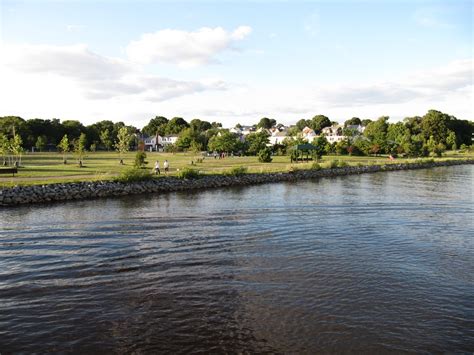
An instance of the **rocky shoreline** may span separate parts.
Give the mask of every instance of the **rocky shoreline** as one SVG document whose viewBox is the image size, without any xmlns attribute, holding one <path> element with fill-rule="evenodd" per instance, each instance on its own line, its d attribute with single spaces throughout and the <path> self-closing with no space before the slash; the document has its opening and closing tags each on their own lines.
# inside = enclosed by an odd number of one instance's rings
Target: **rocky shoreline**
<svg viewBox="0 0 474 355">
<path fill-rule="evenodd" d="M 474 159 L 454 160 L 443 161 L 362 166 L 352 166 L 318 170 L 299 170 L 292 172 L 269 173 L 259 174 L 246 174 L 238 176 L 208 175 L 196 179 L 181 179 L 169 177 L 131 183 L 126 183 L 114 181 L 105 181 L 23 186 L 0 189 L 0 206 L 4 207 L 29 204 L 46 203 L 57 201 L 92 199 L 96 198 L 149 193 L 159 193 L 188 190 L 195 190 L 233 186 L 239 186 L 310 179 L 324 177 L 329 177 L 388 171 L 407 170 L 466 164 L 474 164 Z"/>
</svg>

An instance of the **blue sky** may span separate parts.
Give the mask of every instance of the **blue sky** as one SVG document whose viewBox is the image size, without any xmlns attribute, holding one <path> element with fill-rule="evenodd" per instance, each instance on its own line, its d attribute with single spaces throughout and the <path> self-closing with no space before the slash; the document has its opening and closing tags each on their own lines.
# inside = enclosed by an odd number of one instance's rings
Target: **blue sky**
<svg viewBox="0 0 474 355">
<path fill-rule="evenodd" d="M 428 109 L 436 108 L 464 119 L 472 119 L 472 81 L 473 9 L 470 1 L 408 1 L 230 2 L 90 1 L 1 1 L 1 49 L 4 55 L 0 70 L 5 79 L 0 86 L 0 115 L 14 114 L 26 117 L 77 119 L 88 123 L 102 119 L 123 120 L 141 127 L 154 115 L 176 116 L 222 121 L 227 127 L 237 123 L 253 123 L 263 116 L 273 117 L 280 122 L 290 123 L 319 114 L 326 114 L 333 120 L 342 121 L 353 116 L 373 118 L 386 114 L 397 120 L 410 115 L 423 115 Z"/>
</svg>

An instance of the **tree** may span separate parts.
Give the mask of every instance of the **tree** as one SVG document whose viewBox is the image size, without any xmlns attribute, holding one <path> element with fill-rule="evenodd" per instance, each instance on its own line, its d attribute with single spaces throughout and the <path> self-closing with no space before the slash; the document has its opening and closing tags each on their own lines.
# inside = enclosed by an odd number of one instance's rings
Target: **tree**
<svg viewBox="0 0 474 355">
<path fill-rule="evenodd" d="M 113 141 L 112 141 L 109 129 L 106 129 L 100 132 L 100 140 L 108 152 L 113 145 Z"/>
<path fill-rule="evenodd" d="M 166 134 L 178 134 L 184 129 L 189 127 L 189 125 L 183 118 L 179 117 L 173 117 L 168 123 L 166 127 Z"/>
<path fill-rule="evenodd" d="M 86 134 L 85 133 L 81 133 L 79 137 L 74 142 L 74 151 L 77 157 L 78 161 L 79 167 L 83 167 L 83 162 L 87 140 Z"/>
<path fill-rule="evenodd" d="M 362 123 L 362 121 L 357 117 L 353 117 L 350 119 L 345 121 L 344 126 L 345 127 L 353 125 L 361 125 Z"/>
<path fill-rule="evenodd" d="M 258 152 L 258 158 L 259 162 L 261 162 L 268 163 L 272 161 L 272 151 L 270 147 L 265 147 Z"/>
<path fill-rule="evenodd" d="M 318 160 L 325 154 L 326 154 L 326 147 L 328 143 L 327 138 L 323 135 L 320 136 L 315 138 L 314 137 L 312 144 L 314 146 L 314 150 L 313 151 L 315 155 Z"/>
<path fill-rule="evenodd" d="M 148 163 L 145 161 L 146 157 L 146 153 L 142 151 L 137 151 L 135 158 L 134 164 L 135 168 L 141 168 L 143 167 Z"/>
<path fill-rule="evenodd" d="M 265 132 L 260 132 L 256 133 L 252 133 L 247 135 L 246 138 L 247 154 L 253 155 L 257 155 L 257 153 L 266 147 L 269 142 L 268 134 Z"/>
<path fill-rule="evenodd" d="M 198 132 L 204 132 L 212 128 L 212 124 L 207 121 L 202 121 L 199 119 L 194 119 L 190 121 L 189 126 L 193 131 Z"/>
<path fill-rule="evenodd" d="M 22 146 L 23 142 L 21 137 L 19 134 L 15 134 L 11 140 L 10 141 L 10 151 L 13 155 L 13 163 L 16 167 L 17 166 L 21 165 L 21 155 L 23 152 L 23 148 Z"/>
<path fill-rule="evenodd" d="M 370 122 L 371 124 L 372 120 L 368 119 L 363 119 L 365 120 L 361 120 L 361 124 L 363 127 L 367 127 Z"/>
<path fill-rule="evenodd" d="M 258 128 L 270 129 L 271 128 L 275 125 L 276 125 L 276 120 L 274 119 L 270 119 L 266 117 L 262 117 L 257 125 Z"/>
<path fill-rule="evenodd" d="M 120 164 L 123 164 L 123 154 L 124 154 L 129 151 L 131 137 L 127 128 L 127 127 L 123 126 L 125 127 L 121 127 L 118 133 L 117 137 L 117 141 L 115 145 L 117 151 L 118 151 L 120 159 Z"/>
<path fill-rule="evenodd" d="M 448 132 L 449 132 L 447 137 L 446 139 L 446 143 L 449 148 L 453 150 L 456 150 L 457 148 L 457 143 L 456 134 L 452 131 L 449 130 Z"/>
<path fill-rule="evenodd" d="M 202 147 L 205 140 L 205 137 L 198 131 L 195 130 L 191 128 L 187 128 L 180 132 L 178 139 L 176 143 L 177 147 L 184 150 L 189 148 L 195 143 L 200 144 Z"/>
<path fill-rule="evenodd" d="M 153 136 L 157 134 L 157 133 L 161 136 L 165 136 L 166 132 L 167 125 L 169 121 L 166 117 L 160 116 L 156 116 L 156 117 L 150 120 L 149 122 L 142 130 L 143 133 L 149 136 Z"/>
<path fill-rule="evenodd" d="M 428 150 L 432 155 L 437 157 L 441 157 L 445 149 L 445 146 L 441 143 L 437 143 L 433 136 L 429 136 L 431 137 L 426 141 L 426 146 Z"/>
<path fill-rule="evenodd" d="M 318 134 L 320 133 L 322 129 L 326 127 L 330 127 L 332 124 L 328 117 L 327 117 L 323 115 L 315 115 L 311 120 L 310 127 Z"/>
<path fill-rule="evenodd" d="M 47 140 L 46 136 L 42 135 L 43 136 L 38 136 L 37 140 L 36 141 L 35 146 L 40 152 L 44 150 L 46 146 L 47 142 Z"/>
<path fill-rule="evenodd" d="M 9 147 L 9 142 L 7 136 L 3 133 L 0 132 L 0 154 L 3 160 L 3 164 L 4 166 L 7 165 L 6 160 L 6 158 L 9 153 L 10 145 Z"/>
<path fill-rule="evenodd" d="M 382 116 L 376 121 L 370 122 L 367 126 L 364 132 L 364 136 L 368 138 L 372 145 L 372 151 L 373 153 L 376 145 L 378 149 L 374 154 L 376 154 L 380 152 L 384 152 L 386 147 L 386 137 L 388 128 L 388 124 L 387 122 L 389 118 L 388 116 Z"/>
<path fill-rule="evenodd" d="M 239 147 L 240 143 L 237 137 L 233 134 L 228 131 L 224 130 L 219 132 L 220 133 L 212 137 L 211 137 L 208 144 L 209 150 L 213 151 L 224 152 L 230 152 L 237 151 Z"/>
<path fill-rule="evenodd" d="M 432 136 L 436 144 L 441 143 L 445 143 L 448 132 L 448 125 L 451 118 L 450 116 L 441 112 L 434 110 L 429 110 L 427 114 L 423 117 L 421 123 L 421 127 L 423 135 L 428 141 Z"/>
<path fill-rule="evenodd" d="M 58 148 L 63 154 L 63 163 L 66 164 L 67 164 L 67 153 L 68 153 L 70 149 L 69 140 L 67 134 L 65 134 L 61 140 L 58 146 Z"/>
<path fill-rule="evenodd" d="M 304 119 L 300 119 L 300 120 L 296 122 L 296 126 L 299 132 L 300 132 L 306 127 L 312 126 L 311 125 L 311 121 L 309 120 Z"/>
</svg>

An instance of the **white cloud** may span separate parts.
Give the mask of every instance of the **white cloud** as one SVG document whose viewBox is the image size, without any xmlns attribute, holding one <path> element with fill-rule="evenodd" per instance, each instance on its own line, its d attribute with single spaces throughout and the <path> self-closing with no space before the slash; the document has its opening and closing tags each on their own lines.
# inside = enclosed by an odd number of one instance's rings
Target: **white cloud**
<svg viewBox="0 0 474 355">
<path fill-rule="evenodd" d="M 473 85 L 472 76 L 472 70 L 474 62 L 471 60 L 462 60 L 452 62 L 445 66 L 426 71 L 411 74 L 396 80 L 358 85 L 338 85 L 316 89 L 315 96 L 318 101 L 326 105 L 335 107 L 372 105 L 385 104 L 401 104 L 416 100 L 443 100 L 445 96 L 449 93 L 457 92 L 461 93 L 465 92 L 467 88 Z"/>
<path fill-rule="evenodd" d="M 120 59 L 101 56 L 89 50 L 85 45 L 62 46 L 22 45 L 5 47 L 6 54 L 3 58 L 3 62 L 6 69 L 13 73 L 39 76 L 44 78 L 45 88 L 52 76 L 63 78 L 76 86 L 86 99 L 104 100 L 122 96 L 139 95 L 145 100 L 156 101 L 162 101 L 185 95 L 211 90 L 227 90 L 227 84 L 222 81 L 183 81 L 143 74 L 139 68 L 124 60 Z"/>
<path fill-rule="evenodd" d="M 136 63 L 147 64 L 158 62 L 172 63 L 184 68 L 195 67 L 217 61 L 216 56 L 222 52 L 231 49 L 234 42 L 242 40 L 250 34 L 252 30 L 249 26 L 240 26 L 233 31 L 229 32 L 220 27 L 213 28 L 205 27 L 193 32 L 180 30 L 166 29 L 151 33 L 143 34 L 139 40 L 133 41 L 126 47 L 126 52 L 131 61 Z"/>
</svg>

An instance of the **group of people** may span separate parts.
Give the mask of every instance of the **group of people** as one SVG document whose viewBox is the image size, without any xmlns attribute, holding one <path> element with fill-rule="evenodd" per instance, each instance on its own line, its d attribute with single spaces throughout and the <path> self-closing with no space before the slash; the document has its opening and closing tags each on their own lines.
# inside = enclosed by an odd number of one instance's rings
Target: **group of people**
<svg viewBox="0 0 474 355">
<path fill-rule="evenodd" d="M 161 173 L 160 168 L 160 164 L 158 160 L 155 162 L 154 171 L 155 175 L 159 175 Z M 166 175 L 168 174 L 169 170 L 169 164 L 168 160 L 165 160 L 163 164 L 163 167 Z"/>
</svg>

